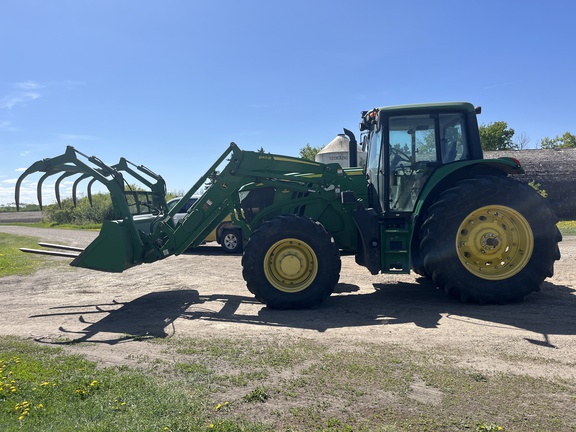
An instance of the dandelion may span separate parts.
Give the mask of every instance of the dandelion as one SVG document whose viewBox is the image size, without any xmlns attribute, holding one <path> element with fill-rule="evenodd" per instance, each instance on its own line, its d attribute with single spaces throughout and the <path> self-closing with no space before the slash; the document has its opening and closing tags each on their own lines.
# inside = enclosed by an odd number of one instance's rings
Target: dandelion
<svg viewBox="0 0 576 432">
<path fill-rule="evenodd" d="M 215 411 L 219 411 L 222 407 L 223 406 L 219 403 L 215 408 Z"/>
<path fill-rule="evenodd" d="M 86 397 L 87 393 L 87 391 L 83 389 L 77 389 L 76 388 L 75 393 L 82 398 Z"/>
<path fill-rule="evenodd" d="M 98 385 L 98 381 L 97 380 L 93 380 L 90 384 L 91 387 L 94 387 Z"/>
<path fill-rule="evenodd" d="M 21 421 L 29 414 L 31 405 L 29 401 L 24 401 L 15 405 L 15 411 L 20 412 L 18 419 Z"/>
</svg>

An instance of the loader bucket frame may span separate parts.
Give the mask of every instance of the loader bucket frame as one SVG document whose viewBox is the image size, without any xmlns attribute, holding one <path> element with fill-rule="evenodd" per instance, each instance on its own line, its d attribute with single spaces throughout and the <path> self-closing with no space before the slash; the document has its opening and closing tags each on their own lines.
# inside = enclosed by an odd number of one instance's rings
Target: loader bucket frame
<svg viewBox="0 0 576 432">
<path fill-rule="evenodd" d="M 37 182 L 37 196 L 41 210 L 43 183 L 51 176 L 59 175 L 55 182 L 55 195 L 58 205 L 62 207 L 60 188 L 62 181 L 67 178 L 76 176 L 72 188 L 72 199 L 75 206 L 78 202 L 77 193 L 80 182 L 90 179 L 87 188 L 87 196 L 92 206 L 92 187 L 96 181 L 102 184 L 109 190 L 116 220 L 104 221 L 102 229 L 97 239 L 93 242 L 72 261 L 71 265 L 107 271 L 120 272 L 132 266 L 142 255 L 145 240 L 139 231 L 138 226 L 148 226 L 151 221 L 167 211 L 165 196 L 166 188 L 163 178 L 144 166 L 134 164 L 122 157 L 117 164 L 111 166 L 107 165 L 95 156 L 88 156 L 69 145 L 64 154 L 35 162 L 18 178 L 15 190 L 15 200 L 18 211 L 20 206 L 20 192 L 24 179 L 33 173 L 44 173 Z M 137 180 L 150 190 L 132 190 L 126 181 L 125 173 Z"/>
<path fill-rule="evenodd" d="M 133 214 L 163 212 L 167 210 L 165 199 L 166 187 L 163 178 L 141 164 L 138 166 L 122 157 L 118 163 L 111 166 L 107 165 L 95 156 L 88 156 L 69 145 L 64 154 L 52 158 L 48 158 L 35 162 L 18 178 L 15 189 L 15 202 L 18 211 L 20 206 L 20 191 L 24 179 L 31 174 L 39 172 L 44 173 L 37 183 L 37 198 L 41 209 L 43 208 L 42 195 L 43 184 L 48 177 L 61 174 L 55 182 L 55 195 L 58 205 L 61 206 L 60 184 L 64 179 L 77 175 L 72 188 L 72 198 L 75 205 L 77 204 L 77 192 L 79 183 L 83 180 L 90 178 L 87 188 L 87 194 L 90 204 L 92 204 L 92 186 L 97 181 L 103 184 L 110 193 L 114 209 L 118 218 L 129 217 Z M 124 178 L 123 173 L 127 173 L 149 188 L 151 191 L 132 191 Z M 142 211 L 142 207 L 149 208 L 147 212 Z M 147 198 L 142 202 L 141 197 Z"/>
</svg>

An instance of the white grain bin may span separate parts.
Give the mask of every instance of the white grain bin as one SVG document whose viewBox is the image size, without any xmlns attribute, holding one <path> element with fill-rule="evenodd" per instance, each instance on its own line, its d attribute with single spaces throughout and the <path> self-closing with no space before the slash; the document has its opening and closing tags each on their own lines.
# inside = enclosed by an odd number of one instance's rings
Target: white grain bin
<svg viewBox="0 0 576 432">
<path fill-rule="evenodd" d="M 343 168 L 349 167 L 349 140 L 347 136 L 343 134 L 339 134 L 315 156 L 315 161 L 323 163 L 339 163 Z M 362 150 L 360 146 L 357 146 L 358 166 L 363 166 L 366 159 L 366 153 Z"/>
</svg>

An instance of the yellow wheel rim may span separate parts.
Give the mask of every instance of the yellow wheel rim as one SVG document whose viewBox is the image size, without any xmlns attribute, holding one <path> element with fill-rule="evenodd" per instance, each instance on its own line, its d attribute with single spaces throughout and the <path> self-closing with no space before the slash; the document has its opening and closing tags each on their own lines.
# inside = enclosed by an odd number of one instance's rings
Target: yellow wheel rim
<svg viewBox="0 0 576 432">
<path fill-rule="evenodd" d="M 297 293 L 307 288 L 316 277 L 318 269 L 318 263 L 316 255 L 311 247 L 306 243 L 300 240 L 292 238 L 286 238 L 275 243 L 267 252 L 264 259 L 264 268 L 265 274 L 269 282 L 277 289 L 283 292 L 290 293 Z"/>
<path fill-rule="evenodd" d="M 530 259 L 534 246 L 534 239 L 532 231 L 526 219 L 518 212 L 508 207 L 492 205 L 480 208 L 469 214 L 459 227 L 456 242 L 458 256 L 463 265 L 473 274 L 480 278 L 490 280 L 503 280 L 511 277 L 523 269 Z"/>
</svg>

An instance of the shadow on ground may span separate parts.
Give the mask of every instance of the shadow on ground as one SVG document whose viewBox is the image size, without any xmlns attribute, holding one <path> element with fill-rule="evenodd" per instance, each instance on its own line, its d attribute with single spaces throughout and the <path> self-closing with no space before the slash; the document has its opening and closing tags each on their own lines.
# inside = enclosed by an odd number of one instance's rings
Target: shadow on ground
<svg viewBox="0 0 576 432">
<path fill-rule="evenodd" d="M 576 335 L 576 323 L 572 316 L 576 301 L 573 289 L 545 282 L 541 292 L 532 294 L 523 302 L 506 305 L 479 305 L 464 304 L 446 295 L 425 279 L 419 283 L 374 284 L 375 291 L 362 294 L 357 286 L 352 284 L 339 284 L 334 294 L 317 309 L 309 310 L 283 311 L 270 309 L 259 303 L 252 297 L 239 295 L 218 295 L 200 296 L 196 290 L 175 290 L 150 293 L 125 303 L 115 302 L 104 304 L 77 304 L 52 308 L 48 313 L 31 317 L 78 315 L 79 322 L 87 325 L 82 331 L 59 330 L 69 334 L 73 343 L 88 341 L 112 344 L 131 339 L 140 339 L 149 337 L 164 338 L 172 335 L 176 332 L 175 319 L 222 321 L 241 325 L 274 326 L 308 329 L 323 332 L 332 328 L 393 325 L 411 323 L 421 328 L 436 329 L 441 318 L 459 320 L 469 325 L 514 327 L 542 334 L 543 340 L 525 339 L 531 343 L 553 348 L 549 341 L 549 335 Z M 253 314 L 240 313 L 241 305 L 257 305 Z M 102 338 L 102 334 L 113 334 L 109 339 Z"/>
<path fill-rule="evenodd" d="M 79 322 L 89 324 L 83 331 L 71 331 L 62 327 L 58 328 L 61 332 L 69 334 L 73 340 L 61 343 L 68 344 L 88 341 L 114 344 L 125 340 L 151 337 L 162 338 L 172 335 L 174 331 L 173 321 L 186 314 L 186 309 L 192 305 L 200 302 L 198 292 L 194 290 L 176 290 L 150 293 L 125 303 L 115 301 L 104 304 L 81 304 L 62 306 L 51 308 L 49 313 L 31 316 L 31 318 L 39 318 L 47 316 L 54 316 L 77 315 Z M 111 333 L 119 336 L 106 339 L 92 340 L 96 335 Z"/>
</svg>

